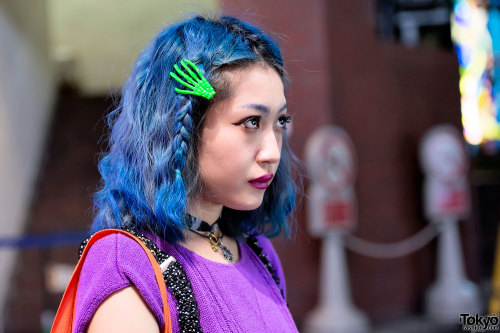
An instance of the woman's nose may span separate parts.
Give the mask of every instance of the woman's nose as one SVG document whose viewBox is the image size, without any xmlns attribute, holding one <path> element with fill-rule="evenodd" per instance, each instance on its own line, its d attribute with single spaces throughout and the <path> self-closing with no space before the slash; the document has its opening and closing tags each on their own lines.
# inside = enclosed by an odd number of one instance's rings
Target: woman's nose
<svg viewBox="0 0 500 333">
<path fill-rule="evenodd" d="M 270 130 L 263 133 L 263 135 L 259 150 L 257 154 L 257 162 L 262 163 L 269 163 L 267 164 L 279 163 L 281 155 L 282 139 L 281 133 L 276 133 Z"/>
</svg>

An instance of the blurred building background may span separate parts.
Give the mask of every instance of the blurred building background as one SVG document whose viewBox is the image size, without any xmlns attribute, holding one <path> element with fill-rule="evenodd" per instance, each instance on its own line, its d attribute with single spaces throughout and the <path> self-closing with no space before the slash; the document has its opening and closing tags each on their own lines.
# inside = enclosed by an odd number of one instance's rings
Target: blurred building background
<svg viewBox="0 0 500 333">
<path fill-rule="evenodd" d="M 104 118 L 129 71 L 140 50 L 162 26 L 191 13 L 227 13 L 255 23 L 279 39 L 292 83 L 288 98 L 289 110 L 294 116 L 292 148 L 301 159 L 307 138 L 319 125 L 332 124 L 343 127 L 353 139 L 359 162 L 356 186 L 359 212 L 355 235 L 376 242 L 394 242 L 408 237 L 427 225 L 422 210 L 422 175 L 418 160 L 418 144 L 424 133 L 434 125 L 446 122 L 462 129 L 459 63 L 450 35 L 451 2 L 438 0 L 381 0 L 377 1 L 323 0 L 240 0 L 222 1 L 110 0 L 106 1 L 48 0 L 1 0 L 0 5 L 0 213 L 0 332 L 41 332 L 61 299 L 60 284 L 54 276 L 64 276 L 64 264 L 75 265 L 79 237 L 85 233 L 92 219 L 92 199 L 99 177 L 96 166 L 99 152 L 105 148 L 99 140 L 104 132 Z M 374 327 L 423 314 L 424 293 L 435 278 L 436 246 L 436 241 L 411 255 L 395 259 L 373 259 L 349 252 L 347 256 L 353 300 L 357 307 L 367 314 Z M 483 287 L 485 308 L 492 274 L 495 239 L 500 218 L 500 155 L 494 143 L 470 147 L 471 169 L 470 176 L 473 210 L 471 216 L 460 224 L 467 276 Z M 320 242 L 307 234 L 304 200 L 292 240 L 274 240 L 287 276 L 288 303 L 299 329 L 318 298 Z"/>
</svg>

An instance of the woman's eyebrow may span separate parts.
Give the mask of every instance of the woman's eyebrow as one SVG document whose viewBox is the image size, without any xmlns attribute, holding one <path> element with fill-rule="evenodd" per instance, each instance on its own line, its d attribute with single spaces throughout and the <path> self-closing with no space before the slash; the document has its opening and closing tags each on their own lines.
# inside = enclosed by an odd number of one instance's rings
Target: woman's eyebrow
<svg viewBox="0 0 500 333">
<path fill-rule="evenodd" d="M 244 104 L 246 105 L 241 105 L 240 108 L 251 108 L 266 114 L 269 114 L 270 112 L 269 108 L 267 106 L 260 104 Z M 286 109 L 287 109 L 287 103 L 285 103 L 278 111 L 278 113 Z"/>
</svg>

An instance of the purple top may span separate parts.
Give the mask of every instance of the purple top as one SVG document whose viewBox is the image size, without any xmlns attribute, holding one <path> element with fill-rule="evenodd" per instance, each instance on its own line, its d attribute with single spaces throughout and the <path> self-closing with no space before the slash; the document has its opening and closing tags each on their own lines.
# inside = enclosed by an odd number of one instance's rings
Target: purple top
<svg viewBox="0 0 500 333">
<path fill-rule="evenodd" d="M 161 249 L 168 254 L 173 255 L 183 267 L 191 283 L 200 311 L 200 323 L 204 332 L 298 332 L 285 301 L 271 275 L 251 248 L 246 243 L 239 243 L 240 259 L 236 264 L 217 263 L 204 258 L 178 244 L 171 244 L 152 234 L 146 235 Z M 77 293 L 74 332 L 85 332 L 93 315 L 103 300 L 113 293 L 127 286 L 134 285 L 138 290 L 156 318 L 160 327 L 164 326 L 161 296 L 155 278 L 154 272 L 144 251 L 135 241 L 123 235 L 113 234 L 99 240 L 90 248 L 82 268 Z M 259 244 L 275 269 L 280 280 L 280 286 L 286 294 L 282 267 L 270 241 L 263 236 L 258 236 Z M 173 332 L 179 332 L 178 315 L 176 308 L 176 301 L 167 287 L 167 294 Z"/>
</svg>

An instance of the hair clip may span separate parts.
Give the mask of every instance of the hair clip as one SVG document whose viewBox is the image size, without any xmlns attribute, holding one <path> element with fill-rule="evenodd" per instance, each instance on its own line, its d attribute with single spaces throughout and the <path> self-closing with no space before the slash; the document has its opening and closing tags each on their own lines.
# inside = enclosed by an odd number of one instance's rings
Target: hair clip
<svg viewBox="0 0 500 333">
<path fill-rule="evenodd" d="M 182 80 L 176 73 L 170 71 L 170 75 L 178 82 L 193 90 L 182 90 L 178 88 L 175 88 L 175 92 L 183 94 L 190 94 L 200 96 L 209 99 L 216 93 L 213 88 L 196 66 L 196 65 L 187 59 L 183 59 L 180 63 L 187 72 L 187 74 L 175 63 L 174 68 L 186 81 Z M 190 69 L 188 65 L 192 66 Z"/>
</svg>

